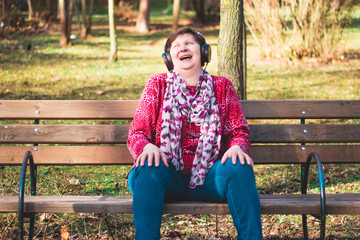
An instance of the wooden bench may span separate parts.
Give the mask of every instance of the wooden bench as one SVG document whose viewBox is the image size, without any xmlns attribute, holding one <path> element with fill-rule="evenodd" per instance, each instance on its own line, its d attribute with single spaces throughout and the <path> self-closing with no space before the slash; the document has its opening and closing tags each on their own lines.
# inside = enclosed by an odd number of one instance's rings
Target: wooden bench
<svg viewBox="0 0 360 240">
<path fill-rule="evenodd" d="M 30 164 L 32 185 L 31 196 L 23 196 L 26 170 L 22 172 L 19 196 L 0 196 L 0 212 L 19 212 L 19 230 L 22 238 L 23 232 L 23 217 L 31 217 L 30 239 L 34 220 L 34 213 L 132 213 L 132 197 L 98 196 L 36 196 L 36 166 L 47 165 L 131 165 L 133 160 L 127 149 L 126 144 L 129 125 L 115 124 L 111 121 L 107 124 L 93 124 L 92 120 L 132 120 L 138 101 L 130 101 L 34 100 L 0 100 L 0 165 L 23 165 L 24 170 Z M 324 176 L 319 156 L 323 164 L 360 163 L 360 101 L 242 101 L 242 106 L 250 124 L 252 146 L 251 154 L 256 164 L 291 164 L 302 170 L 302 194 L 260 194 L 262 214 L 303 214 L 304 237 L 307 238 L 306 214 L 320 216 L 321 222 L 320 238 L 325 239 L 325 215 L 330 214 L 341 214 L 360 215 L 360 193 L 345 194 L 325 194 Z M 230 214 L 226 204 L 195 202 L 179 202 L 165 205 L 165 212 L 175 214 Z M 317 162 L 320 194 L 307 194 L 307 173 L 310 161 Z M 48 124 L 49 120 L 90 120 L 88 121 L 78 121 L 74 124 Z"/>
</svg>

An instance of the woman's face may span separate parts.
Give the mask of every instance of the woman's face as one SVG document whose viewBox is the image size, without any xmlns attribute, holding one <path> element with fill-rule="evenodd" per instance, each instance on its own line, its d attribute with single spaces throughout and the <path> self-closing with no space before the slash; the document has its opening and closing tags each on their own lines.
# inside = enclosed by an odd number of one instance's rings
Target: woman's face
<svg viewBox="0 0 360 240">
<path fill-rule="evenodd" d="M 170 53 L 174 66 L 174 71 L 189 70 L 197 70 L 201 69 L 201 61 L 200 46 L 192 34 L 184 34 L 178 36 L 172 43 L 170 49 Z"/>
</svg>

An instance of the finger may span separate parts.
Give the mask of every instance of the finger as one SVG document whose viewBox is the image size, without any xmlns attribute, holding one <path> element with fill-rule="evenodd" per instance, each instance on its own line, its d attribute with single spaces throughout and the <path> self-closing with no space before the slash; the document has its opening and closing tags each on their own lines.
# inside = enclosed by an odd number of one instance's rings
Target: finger
<svg viewBox="0 0 360 240">
<path fill-rule="evenodd" d="M 148 156 L 147 160 L 148 158 L 148 166 L 151 167 L 153 162 L 153 157 L 154 159 L 153 153 L 149 153 Z M 143 161 L 142 165 L 143 167 L 145 163 L 145 159 L 144 162 Z"/>
<path fill-rule="evenodd" d="M 159 165 L 159 157 L 160 159 L 159 153 L 160 152 L 156 151 L 154 153 L 154 159 L 155 167 L 158 167 Z"/>
<path fill-rule="evenodd" d="M 229 150 L 225 152 L 222 158 L 222 159 L 221 163 L 224 164 L 225 164 L 227 160 L 231 157 L 231 154 L 229 152 Z"/>
<path fill-rule="evenodd" d="M 166 158 L 165 154 L 161 151 L 161 158 L 165 167 L 168 167 L 169 165 Z"/>
<path fill-rule="evenodd" d="M 244 155 L 242 154 L 238 154 L 239 162 L 240 160 L 241 165 L 244 165 L 245 164 Z"/>
<path fill-rule="evenodd" d="M 237 157 L 234 153 L 231 157 L 232 158 L 232 162 L 235 166 L 236 165 L 237 159 Z"/>
<path fill-rule="evenodd" d="M 253 167 L 254 165 L 254 163 L 252 159 L 249 155 L 246 155 L 247 164 Z"/>
<path fill-rule="evenodd" d="M 252 160 L 250 156 L 248 154 L 244 153 L 243 152 L 244 158 L 245 160 L 247 165 L 251 165 Z"/>
<path fill-rule="evenodd" d="M 221 160 L 221 164 L 225 164 L 227 160 L 228 156 L 227 157 L 227 153 L 225 153 L 222 158 Z"/>
<path fill-rule="evenodd" d="M 221 164 L 224 164 L 226 162 L 225 157 L 225 156 L 224 154 L 221 160 Z"/>
<path fill-rule="evenodd" d="M 252 166 L 253 166 L 254 163 L 253 162 L 252 158 L 247 154 L 243 153 L 243 155 L 247 164 L 247 165 Z"/>
<path fill-rule="evenodd" d="M 136 167 L 139 167 L 143 154 L 139 155 L 139 156 L 136 161 Z"/>
<path fill-rule="evenodd" d="M 140 161 L 141 155 L 136 159 L 135 166 L 138 167 L 139 167 L 139 163 Z"/>
</svg>

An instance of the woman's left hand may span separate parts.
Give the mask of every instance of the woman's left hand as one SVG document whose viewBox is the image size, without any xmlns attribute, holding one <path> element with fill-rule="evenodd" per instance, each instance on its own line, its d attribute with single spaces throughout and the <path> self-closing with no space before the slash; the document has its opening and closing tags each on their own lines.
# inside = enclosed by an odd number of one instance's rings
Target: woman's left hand
<svg viewBox="0 0 360 240">
<path fill-rule="evenodd" d="M 227 150 L 223 156 L 221 160 L 221 163 L 224 165 L 228 158 L 232 158 L 232 163 L 235 164 L 236 164 L 237 158 L 239 158 L 241 164 L 244 165 L 246 161 L 247 165 L 249 165 L 253 167 L 254 163 L 252 159 L 248 154 L 244 153 L 240 147 L 238 146 L 233 146 Z"/>
</svg>

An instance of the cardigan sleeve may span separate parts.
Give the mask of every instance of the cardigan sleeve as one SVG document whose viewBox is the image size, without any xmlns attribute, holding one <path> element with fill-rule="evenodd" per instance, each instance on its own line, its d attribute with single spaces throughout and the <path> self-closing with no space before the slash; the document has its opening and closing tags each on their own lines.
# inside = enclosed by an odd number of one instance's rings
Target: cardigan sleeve
<svg viewBox="0 0 360 240">
<path fill-rule="evenodd" d="M 225 116 L 222 137 L 223 144 L 225 151 L 231 147 L 236 145 L 240 147 L 245 153 L 249 154 L 250 146 L 250 136 L 248 124 L 241 105 L 235 90 L 230 80 L 227 79 L 225 87 L 224 106 L 225 104 Z"/>
<path fill-rule="evenodd" d="M 160 79 L 159 75 L 154 75 L 150 77 L 145 86 L 140 99 L 132 122 L 130 126 L 128 139 L 127 146 L 135 161 L 142 152 L 144 147 L 149 143 L 155 144 L 156 127 L 161 105 L 160 102 L 161 97 L 159 95 L 159 83 Z"/>
</svg>

